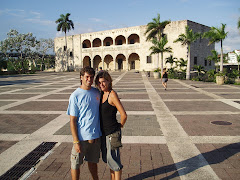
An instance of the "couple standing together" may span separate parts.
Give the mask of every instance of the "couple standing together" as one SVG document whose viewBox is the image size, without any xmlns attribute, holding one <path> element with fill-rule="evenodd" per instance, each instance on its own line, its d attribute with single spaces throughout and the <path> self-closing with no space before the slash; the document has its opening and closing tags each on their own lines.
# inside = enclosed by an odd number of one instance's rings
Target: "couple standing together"
<svg viewBox="0 0 240 180">
<path fill-rule="evenodd" d="M 98 73 L 95 79 L 95 84 L 97 89 L 90 86 L 93 84 L 95 73 L 94 68 L 86 67 L 80 71 L 80 77 L 81 85 L 70 95 L 67 113 L 70 117 L 70 126 L 73 139 L 73 146 L 71 154 L 71 171 L 72 179 L 78 180 L 80 176 L 80 166 L 84 160 L 88 162 L 88 167 L 92 177 L 95 180 L 99 179 L 98 174 L 97 163 L 99 162 L 100 154 L 100 149 L 102 153 L 102 158 L 105 163 L 107 163 L 110 168 L 111 179 L 121 179 L 121 176 L 123 165 L 121 164 L 119 147 L 121 147 L 121 131 L 127 119 L 127 115 L 120 101 L 116 92 L 112 88 L 112 79 L 107 71 L 102 71 Z M 117 111 L 119 111 L 121 118 L 121 123 L 118 123 L 116 116 Z"/>
</svg>

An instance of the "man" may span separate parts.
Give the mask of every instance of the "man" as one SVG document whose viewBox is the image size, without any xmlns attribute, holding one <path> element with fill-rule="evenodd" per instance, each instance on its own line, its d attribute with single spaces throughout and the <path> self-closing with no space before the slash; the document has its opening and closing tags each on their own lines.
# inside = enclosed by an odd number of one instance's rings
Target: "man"
<svg viewBox="0 0 240 180">
<path fill-rule="evenodd" d="M 81 86 L 74 91 L 71 95 L 69 99 L 69 103 L 67 113 L 70 117 L 70 125 L 71 131 L 73 138 L 73 146 L 71 156 L 71 174 L 73 180 L 78 180 L 80 176 L 80 166 L 83 162 L 83 159 L 88 162 L 88 166 L 93 179 L 98 180 L 97 163 L 99 162 L 100 152 L 100 141 L 99 137 L 101 136 L 99 113 L 100 93 L 96 88 L 90 87 L 92 86 L 95 73 L 94 68 L 86 67 L 81 70 L 80 74 Z"/>
<path fill-rule="evenodd" d="M 99 72 L 98 73 L 102 72 L 103 71 L 101 66 L 100 68 L 99 66 Z"/>
</svg>

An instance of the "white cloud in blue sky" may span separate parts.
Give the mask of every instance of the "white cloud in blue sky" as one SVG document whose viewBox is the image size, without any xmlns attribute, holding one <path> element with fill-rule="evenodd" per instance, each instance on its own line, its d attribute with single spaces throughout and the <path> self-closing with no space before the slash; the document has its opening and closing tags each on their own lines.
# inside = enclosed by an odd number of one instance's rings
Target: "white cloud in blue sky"
<svg viewBox="0 0 240 180">
<path fill-rule="evenodd" d="M 80 1 L 76 0 L 70 0 L 66 1 L 62 0 L 43 0 L 39 1 L 29 0 L 0 0 L 0 20 L 1 24 L 0 33 L 0 40 L 5 39 L 7 33 L 11 29 L 15 29 L 22 33 L 32 32 L 37 38 L 54 38 L 57 36 L 63 36 L 64 34 L 56 31 L 56 25 L 55 21 L 60 17 L 60 14 L 71 13 L 70 19 L 74 21 L 75 27 L 74 31 L 69 31 L 69 35 L 113 29 L 134 26 L 145 25 L 160 13 L 161 21 L 170 20 L 174 21 L 187 19 L 204 25 L 220 27 L 221 23 L 227 24 L 228 37 L 224 42 L 225 51 L 229 51 L 235 49 L 240 49 L 240 34 L 237 28 L 237 21 L 240 16 L 240 0 L 200 0 L 167 0 L 123 0 L 119 1 L 105 0 Z M 216 44 L 216 49 L 218 50 L 218 44 Z"/>
</svg>

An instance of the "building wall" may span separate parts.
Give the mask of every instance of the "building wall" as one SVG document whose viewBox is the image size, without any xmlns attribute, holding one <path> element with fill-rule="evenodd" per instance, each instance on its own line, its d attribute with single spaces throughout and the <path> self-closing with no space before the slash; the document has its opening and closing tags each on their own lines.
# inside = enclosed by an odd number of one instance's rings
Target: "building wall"
<svg viewBox="0 0 240 180">
<path fill-rule="evenodd" d="M 190 49 L 191 57 L 191 67 L 192 69 L 194 65 L 201 65 L 206 69 L 204 70 L 214 69 L 215 65 L 214 62 L 209 62 L 207 59 L 207 57 L 212 55 L 211 50 L 215 49 L 215 45 L 213 44 L 212 44 L 208 46 L 208 40 L 204 38 L 204 39 L 201 38 L 199 39 L 191 45 L 191 51 Z M 190 21 L 188 21 L 188 25 L 194 32 L 198 32 L 203 33 L 209 31 L 210 29 L 209 27 Z M 194 58 L 197 58 L 197 64 L 194 64 Z"/>
<path fill-rule="evenodd" d="M 66 46 L 65 37 L 55 38 L 56 67 L 56 71 L 78 70 L 83 67 L 90 65 L 95 68 L 103 67 L 103 69 L 112 70 L 119 70 L 117 69 L 129 70 L 133 69 L 143 71 L 141 70 L 151 71 L 157 68 L 158 55 L 151 55 L 151 63 L 147 63 L 147 57 L 152 52 L 148 49 L 152 46 L 152 42 L 146 41 L 145 31 L 147 26 L 140 26 L 118 29 L 82 34 L 71 36 L 67 36 L 67 50 L 64 51 L 64 46 Z M 192 28 L 194 32 L 204 32 L 210 29 L 209 27 L 193 22 L 186 20 L 182 21 L 174 21 L 167 25 L 163 33 L 167 35 L 168 42 L 165 47 L 172 47 L 172 53 L 164 53 L 163 56 L 164 67 L 170 68 L 170 64 L 164 62 L 166 58 L 171 54 L 178 59 L 182 58 L 187 60 L 187 47 L 180 44 L 182 43 L 173 43 L 173 41 L 177 39 L 180 34 L 185 33 L 185 26 L 188 25 Z M 211 55 L 211 50 L 214 49 L 214 45 L 207 46 L 208 41 L 206 39 L 202 40 L 199 40 L 191 45 L 191 67 L 194 63 L 194 57 L 197 57 L 198 61 L 198 65 L 204 65 L 204 61 L 207 56 Z M 214 63 L 210 66 L 205 66 L 209 69 L 214 68 Z M 161 57 L 159 54 L 159 66 L 160 68 Z"/>
<path fill-rule="evenodd" d="M 228 63 L 231 64 L 237 64 L 238 63 L 237 60 L 237 55 L 240 55 L 240 50 L 236 50 L 233 52 L 229 52 L 228 55 Z"/>
</svg>

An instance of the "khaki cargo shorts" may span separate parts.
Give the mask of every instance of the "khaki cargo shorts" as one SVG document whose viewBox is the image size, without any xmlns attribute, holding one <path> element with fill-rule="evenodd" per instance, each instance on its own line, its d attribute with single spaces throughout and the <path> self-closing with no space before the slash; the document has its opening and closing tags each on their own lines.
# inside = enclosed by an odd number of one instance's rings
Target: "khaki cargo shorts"
<svg viewBox="0 0 240 180">
<path fill-rule="evenodd" d="M 79 169 L 81 164 L 83 163 L 83 160 L 94 163 L 98 163 L 99 161 L 100 155 L 100 151 L 101 143 L 100 139 L 96 139 L 98 140 L 93 143 L 89 143 L 88 141 L 80 141 L 81 151 L 81 153 L 77 153 L 75 149 L 74 144 L 71 153 L 71 169 Z"/>
</svg>

